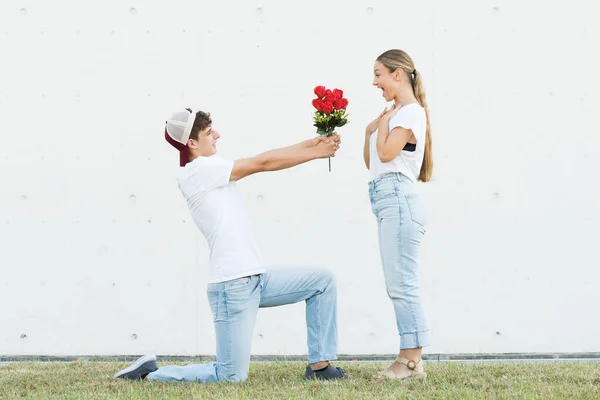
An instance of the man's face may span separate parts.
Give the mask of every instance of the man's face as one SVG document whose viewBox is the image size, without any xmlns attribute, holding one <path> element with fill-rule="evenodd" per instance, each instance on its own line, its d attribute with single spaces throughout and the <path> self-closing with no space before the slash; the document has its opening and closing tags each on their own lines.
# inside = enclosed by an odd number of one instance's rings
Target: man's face
<svg viewBox="0 0 600 400">
<path fill-rule="evenodd" d="M 209 125 L 208 127 L 198 133 L 198 140 L 190 139 L 188 142 L 188 147 L 195 149 L 203 156 L 210 156 L 216 154 L 217 150 L 217 142 L 220 137 L 219 133 Z"/>
</svg>

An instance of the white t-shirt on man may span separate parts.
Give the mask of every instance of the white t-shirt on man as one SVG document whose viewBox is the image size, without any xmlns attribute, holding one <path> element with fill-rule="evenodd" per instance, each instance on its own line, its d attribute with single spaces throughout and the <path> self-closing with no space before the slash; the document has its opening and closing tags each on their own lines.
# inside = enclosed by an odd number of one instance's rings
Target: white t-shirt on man
<svg viewBox="0 0 600 400">
<path fill-rule="evenodd" d="M 426 135 L 426 116 L 424 108 L 417 103 L 413 103 L 401 107 L 390 120 L 388 126 L 388 132 L 393 135 L 392 130 L 397 127 L 402 127 L 406 129 L 411 129 L 417 141 L 415 151 L 402 150 L 394 159 L 383 164 L 379 158 L 376 146 L 378 131 L 375 131 L 370 138 L 370 176 L 372 180 L 384 174 L 392 172 L 399 172 L 408 177 L 412 182 L 416 183 L 419 175 L 423 160 L 424 154 Z"/>
<path fill-rule="evenodd" d="M 178 176 L 179 187 L 188 204 L 189 209 L 194 221 L 204 236 L 208 244 L 210 251 L 208 275 L 208 283 L 216 283 L 265 272 L 261 254 L 256 243 L 249 214 L 235 181 L 230 181 L 230 177 L 233 167 L 234 161 L 225 159 L 215 156 L 209 157 L 199 157 L 180 169 Z"/>
</svg>

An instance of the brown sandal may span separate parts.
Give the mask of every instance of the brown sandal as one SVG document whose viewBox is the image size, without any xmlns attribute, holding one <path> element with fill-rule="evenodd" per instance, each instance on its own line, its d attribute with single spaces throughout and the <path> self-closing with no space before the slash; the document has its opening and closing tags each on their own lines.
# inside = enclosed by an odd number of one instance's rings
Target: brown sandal
<svg viewBox="0 0 600 400">
<path fill-rule="evenodd" d="M 379 379 L 404 380 L 407 379 L 424 379 L 427 375 L 421 367 L 421 371 L 417 371 L 418 367 L 423 365 L 423 361 L 422 359 L 417 362 L 403 358 L 399 357 L 394 361 L 405 366 L 411 371 L 411 375 L 401 377 L 397 376 L 393 371 L 389 370 L 382 371 L 375 375 L 374 378 Z"/>
</svg>

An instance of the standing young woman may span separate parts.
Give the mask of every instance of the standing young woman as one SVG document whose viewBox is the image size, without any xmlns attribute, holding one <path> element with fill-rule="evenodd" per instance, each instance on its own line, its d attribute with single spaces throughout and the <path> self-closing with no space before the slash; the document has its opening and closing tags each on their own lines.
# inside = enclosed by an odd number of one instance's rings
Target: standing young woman
<svg viewBox="0 0 600 400">
<path fill-rule="evenodd" d="M 375 62 L 373 85 L 382 90 L 385 101 L 394 101 L 393 107 L 385 111 L 367 126 L 365 134 L 364 159 L 367 167 L 370 171 L 369 194 L 373 212 L 377 219 L 379 245 L 387 292 L 393 303 L 400 340 L 400 353 L 395 362 L 384 371 L 377 374 L 376 378 L 400 379 L 415 378 L 424 378 L 426 375 L 421 357 L 423 347 L 430 345 L 430 330 L 422 303 L 417 274 L 421 242 L 427 226 L 427 213 L 416 181 L 429 182 L 432 171 L 431 137 L 426 99 L 421 75 L 415 68 L 413 61 L 405 51 L 394 49 L 382 53 Z"/>
</svg>

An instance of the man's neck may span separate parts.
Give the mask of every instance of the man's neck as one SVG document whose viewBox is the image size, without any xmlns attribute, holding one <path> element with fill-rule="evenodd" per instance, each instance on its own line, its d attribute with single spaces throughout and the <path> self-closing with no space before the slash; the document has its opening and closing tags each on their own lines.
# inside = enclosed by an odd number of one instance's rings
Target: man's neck
<svg viewBox="0 0 600 400">
<path fill-rule="evenodd" d="M 201 157 L 208 157 L 211 155 L 206 155 L 194 152 L 195 151 L 189 150 L 189 161 L 191 162 L 195 160 L 196 158 Z"/>
</svg>

